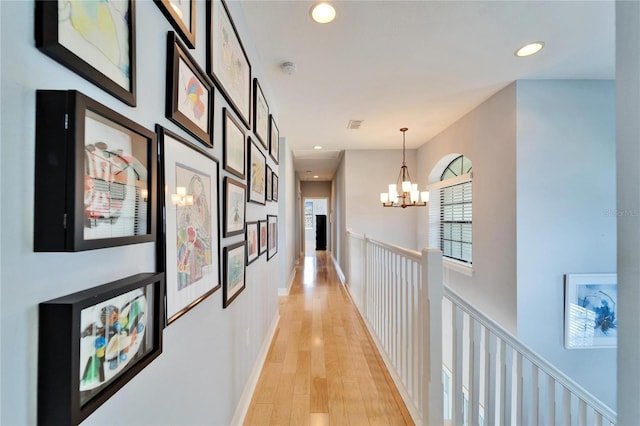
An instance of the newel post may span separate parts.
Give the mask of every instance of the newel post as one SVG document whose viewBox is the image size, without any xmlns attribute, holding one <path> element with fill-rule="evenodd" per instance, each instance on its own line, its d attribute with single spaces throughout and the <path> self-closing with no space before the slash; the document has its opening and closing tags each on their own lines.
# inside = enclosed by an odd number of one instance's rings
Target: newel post
<svg viewBox="0 0 640 426">
<path fill-rule="evenodd" d="M 422 312 L 423 336 L 423 410 L 423 425 L 443 425 L 443 396 L 442 373 L 442 305 L 443 291 L 442 254 L 439 249 L 422 249 L 422 278 L 420 307 Z"/>
</svg>

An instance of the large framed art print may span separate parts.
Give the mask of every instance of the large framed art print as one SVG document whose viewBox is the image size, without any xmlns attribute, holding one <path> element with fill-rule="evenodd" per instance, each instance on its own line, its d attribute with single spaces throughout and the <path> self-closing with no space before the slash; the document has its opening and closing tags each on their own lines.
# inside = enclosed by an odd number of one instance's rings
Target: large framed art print
<svg viewBox="0 0 640 426">
<path fill-rule="evenodd" d="M 248 201 L 264 205 L 266 204 L 266 157 L 255 143 L 248 137 L 249 163 L 249 169 L 248 184 L 249 188 L 248 195 Z"/>
<path fill-rule="evenodd" d="M 229 102 L 243 123 L 249 128 L 250 122 L 251 98 L 251 66 L 226 4 L 223 0 L 212 0 L 207 2 L 208 13 L 207 18 L 208 39 L 207 54 L 207 70 L 214 79 L 224 96 Z"/>
<path fill-rule="evenodd" d="M 154 133 L 77 91 L 36 91 L 36 133 L 34 251 L 78 251 L 153 241 L 156 235 L 157 145 Z"/>
<path fill-rule="evenodd" d="M 232 301 L 245 289 L 245 273 L 246 269 L 245 256 L 245 241 L 237 243 L 223 248 L 224 266 L 223 306 L 223 308 L 227 308 Z"/>
<path fill-rule="evenodd" d="M 156 129 L 160 140 L 160 153 L 163 175 L 165 218 L 163 267 L 166 274 L 166 304 L 167 324 L 171 323 L 220 288 L 219 258 L 218 197 L 219 177 L 217 160 L 195 145 L 158 125 Z"/>
<path fill-rule="evenodd" d="M 612 273 L 608 274 L 565 274 L 565 348 L 572 349 L 616 348 L 617 344 L 617 325 L 618 308 L 617 285 L 617 274 Z"/>
<path fill-rule="evenodd" d="M 55 0 L 35 0 L 35 30 L 36 46 L 44 53 L 130 106 L 136 106 L 135 0 L 89 1 Z"/>
<path fill-rule="evenodd" d="M 224 186 L 225 190 L 224 195 L 224 225 L 223 236 L 227 237 L 240 234 L 244 234 L 245 230 L 246 195 L 246 186 L 243 184 L 229 177 L 224 177 Z"/>
<path fill-rule="evenodd" d="M 169 32 L 167 43 L 167 82 L 166 105 L 166 117 L 178 125 L 208 147 L 213 147 L 213 117 L 214 93 L 213 84 L 201 69 L 174 32 Z"/>
<path fill-rule="evenodd" d="M 254 83 L 253 87 L 254 97 L 253 109 L 254 119 L 254 133 L 266 150 L 268 149 L 269 135 L 269 108 L 265 97 L 257 78 L 254 78 Z"/>
<path fill-rule="evenodd" d="M 142 273 L 39 304 L 38 385 L 38 425 L 77 425 L 99 407 L 158 356 L 162 351 L 163 308 L 164 274 Z"/>
</svg>

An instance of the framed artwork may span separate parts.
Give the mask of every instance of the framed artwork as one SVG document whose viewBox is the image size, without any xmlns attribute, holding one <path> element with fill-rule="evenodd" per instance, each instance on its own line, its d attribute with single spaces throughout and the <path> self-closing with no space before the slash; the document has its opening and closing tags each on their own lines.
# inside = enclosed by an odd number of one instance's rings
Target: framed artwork
<svg viewBox="0 0 640 426">
<path fill-rule="evenodd" d="M 245 227 L 245 210 L 246 206 L 245 202 L 246 196 L 245 197 L 246 187 L 241 183 L 226 176 L 224 180 L 225 192 L 224 200 L 225 204 L 224 213 L 224 237 L 227 237 L 244 233 Z"/>
<path fill-rule="evenodd" d="M 565 279 L 565 348 L 572 349 L 612 348 L 617 347 L 617 274 L 566 274 Z"/>
<path fill-rule="evenodd" d="M 272 189 L 273 177 L 272 179 L 273 174 L 272 170 L 267 164 L 266 169 L 266 201 L 272 201 Z"/>
<path fill-rule="evenodd" d="M 278 200 L 278 176 L 274 173 L 272 173 L 272 200 L 277 202 Z"/>
<path fill-rule="evenodd" d="M 39 304 L 38 387 L 38 424 L 59 424 L 78 425 L 157 357 L 162 351 L 163 306 L 164 274 L 143 273 Z"/>
<path fill-rule="evenodd" d="M 154 0 L 173 28 L 178 32 L 185 43 L 189 48 L 194 49 L 196 41 L 196 4 L 195 0 Z"/>
<path fill-rule="evenodd" d="M 261 142 L 265 149 L 268 149 L 269 127 L 269 109 L 268 105 L 257 78 L 254 78 L 253 83 L 254 105 L 253 103 L 254 121 L 254 132 L 256 136 Z"/>
<path fill-rule="evenodd" d="M 271 259 L 277 252 L 278 248 L 278 217 L 274 215 L 267 215 L 267 252 L 267 260 Z"/>
<path fill-rule="evenodd" d="M 250 128 L 251 90 L 251 66 L 225 2 L 221 0 L 212 0 L 207 2 L 208 13 L 207 18 L 208 39 L 207 54 L 207 70 L 217 84 L 220 90 L 247 128 Z"/>
<path fill-rule="evenodd" d="M 163 177 L 165 220 L 163 256 L 163 269 L 166 274 L 166 308 L 167 324 L 170 324 L 221 287 L 219 268 L 219 248 L 218 207 L 219 169 L 217 160 L 204 150 L 157 124 L 156 128 L 160 142 L 160 154 Z"/>
<path fill-rule="evenodd" d="M 78 251 L 153 241 L 156 237 L 157 145 L 154 133 L 77 91 L 39 91 L 36 95 L 36 136 L 34 230 L 34 251 L 43 252 Z"/>
<path fill-rule="evenodd" d="M 243 241 L 224 248 L 224 274 L 223 297 L 223 307 L 226 308 L 239 294 L 245 287 L 245 242 Z"/>
<path fill-rule="evenodd" d="M 166 117 L 196 138 L 207 147 L 213 147 L 213 105 L 214 93 L 213 84 L 197 64 L 174 32 L 170 31 L 168 35 L 167 50 L 167 82 L 166 105 Z"/>
<path fill-rule="evenodd" d="M 279 162 L 279 131 L 272 114 L 270 116 L 270 140 L 269 153 L 271 157 L 277 165 Z"/>
<path fill-rule="evenodd" d="M 245 179 L 245 134 L 241 126 L 231 114 L 228 109 L 223 108 L 223 113 L 224 117 L 223 126 L 224 156 L 224 168 L 241 179 Z"/>
<path fill-rule="evenodd" d="M 265 179 L 266 175 L 266 157 L 255 143 L 248 137 L 249 161 L 249 171 L 248 184 L 249 188 L 248 195 L 248 201 L 264 205 L 266 204 L 266 183 Z"/>
<path fill-rule="evenodd" d="M 62 0 L 35 0 L 35 33 L 36 45 L 42 52 L 130 106 L 136 106 L 135 4 L 134 0 L 115 0 L 107 2 L 93 2 Z"/>
<path fill-rule="evenodd" d="M 264 254 L 267 250 L 268 243 L 267 239 L 267 235 L 268 231 L 267 221 L 263 220 L 262 220 L 258 222 L 259 226 L 259 255 L 260 255 Z"/>
<path fill-rule="evenodd" d="M 256 260 L 259 256 L 259 230 L 258 221 L 252 222 L 247 222 L 246 231 L 246 264 L 247 266 Z"/>
</svg>

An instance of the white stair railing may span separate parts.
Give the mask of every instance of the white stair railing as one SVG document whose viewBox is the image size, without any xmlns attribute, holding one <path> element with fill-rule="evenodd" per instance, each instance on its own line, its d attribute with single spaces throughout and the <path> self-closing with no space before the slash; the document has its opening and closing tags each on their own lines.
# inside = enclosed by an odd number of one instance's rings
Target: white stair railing
<svg viewBox="0 0 640 426">
<path fill-rule="evenodd" d="M 442 282 L 442 257 L 439 250 L 427 249 L 419 252 L 374 240 L 348 230 L 347 235 L 348 245 L 346 279 L 346 287 L 359 310 L 415 423 L 425 425 L 571 425 L 614 426 L 617 414 L 560 371 L 520 342 L 495 322 L 477 310 Z M 443 388 L 443 373 L 445 369 L 449 388 Z M 449 357 L 443 365 L 443 344 Z M 443 306 L 450 317 L 443 319 Z M 443 340 L 443 327 L 448 338 Z"/>
</svg>

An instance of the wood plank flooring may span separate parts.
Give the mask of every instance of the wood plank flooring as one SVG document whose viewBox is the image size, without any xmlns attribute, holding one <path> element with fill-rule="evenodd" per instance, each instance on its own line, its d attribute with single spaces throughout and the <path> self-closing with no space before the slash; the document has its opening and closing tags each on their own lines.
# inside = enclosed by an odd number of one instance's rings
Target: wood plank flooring
<svg viewBox="0 0 640 426">
<path fill-rule="evenodd" d="M 355 426 L 376 425 L 414 425 L 409 414 L 355 307 L 339 282 L 333 265 L 325 252 L 304 256 L 304 262 L 299 267 L 289 296 L 279 298 L 280 321 L 245 420 L 245 425 L 291 425 L 300 426 L 351 425 Z"/>
</svg>

